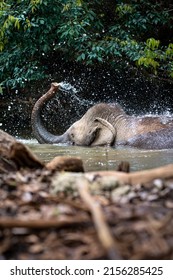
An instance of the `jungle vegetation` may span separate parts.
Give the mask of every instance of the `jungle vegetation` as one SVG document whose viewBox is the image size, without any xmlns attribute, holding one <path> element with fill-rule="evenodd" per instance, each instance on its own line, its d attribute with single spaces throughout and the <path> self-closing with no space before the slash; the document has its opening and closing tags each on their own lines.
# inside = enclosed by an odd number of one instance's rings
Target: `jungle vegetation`
<svg viewBox="0 0 173 280">
<path fill-rule="evenodd" d="M 49 64 L 56 59 L 63 59 L 69 61 L 74 61 L 83 65 L 101 65 L 105 63 L 114 68 L 119 67 L 123 69 L 132 66 L 141 69 L 150 75 L 153 75 L 163 79 L 173 79 L 173 6 L 172 1 L 134 0 L 130 1 L 126 0 L 122 1 L 118 0 L 40 0 L 0 0 L 0 76 L 1 92 L 3 87 L 13 88 L 20 87 L 24 87 L 29 83 L 47 78 L 49 74 Z"/>
</svg>

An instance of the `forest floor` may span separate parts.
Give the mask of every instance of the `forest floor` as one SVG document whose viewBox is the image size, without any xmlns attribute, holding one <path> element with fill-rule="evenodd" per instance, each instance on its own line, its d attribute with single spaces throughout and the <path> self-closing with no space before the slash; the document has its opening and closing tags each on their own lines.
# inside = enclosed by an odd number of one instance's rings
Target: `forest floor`
<svg viewBox="0 0 173 280">
<path fill-rule="evenodd" d="M 24 145 L 16 141 L 12 136 L 0 131 L 0 259 L 35 260 L 48 260 L 52 259 L 59 260 L 63 259 L 67 260 L 116 259 L 173 259 L 173 164 L 154 169 L 129 173 L 129 166 L 127 162 L 122 162 L 116 171 L 85 172 L 82 161 L 78 158 L 57 157 L 47 164 L 42 162 Z"/>
</svg>

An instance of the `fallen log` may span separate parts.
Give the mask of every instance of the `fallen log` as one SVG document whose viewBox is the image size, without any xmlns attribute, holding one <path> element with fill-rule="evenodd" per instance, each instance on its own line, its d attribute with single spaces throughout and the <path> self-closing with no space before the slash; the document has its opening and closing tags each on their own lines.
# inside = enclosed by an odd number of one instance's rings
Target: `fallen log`
<svg viewBox="0 0 173 280">
<path fill-rule="evenodd" d="M 120 183 L 132 185 L 137 184 L 141 184 L 153 181 L 155 179 L 166 179 L 173 178 L 173 164 L 169 164 L 169 165 L 164 166 L 147 170 L 138 171 L 130 173 L 127 173 L 115 171 L 102 171 L 90 172 L 86 173 L 86 177 L 90 179 L 91 178 L 95 178 L 93 177 L 98 176 L 102 177 L 107 176 L 107 177 L 112 176 L 116 178 Z"/>
<path fill-rule="evenodd" d="M 13 228 L 17 227 L 22 228 L 27 228 L 44 229 L 53 227 L 57 228 L 61 228 L 71 226 L 75 226 L 89 222 L 89 219 L 83 218 L 78 218 L 78 220 L 75 219 L 77 218 L 72 218 L 61 220 L 55 219 L 45 220 L 47 219 L 42 220 L 38 219 L 34 220 L 23 220 L 15 218 L 11 218 L 5 217 L 6 218 L 0 217 L 0 228 Z"/>
<path fill-rule="evenodd" d="M 92 215 L 97 234 L 100 240 L 103 247 L 106 251 L 110 259 L 122 259 L 118 249 L 117 244 L 115 241 L 107 223 L 100 205 L 98 203 L 92 196 L 89 191 L 89 185 L 87 180 L 79 180 L 77 181 L 77 185 L 79 192 L 79 193 L 82 199 L 88 207 Z"/>
</svg>

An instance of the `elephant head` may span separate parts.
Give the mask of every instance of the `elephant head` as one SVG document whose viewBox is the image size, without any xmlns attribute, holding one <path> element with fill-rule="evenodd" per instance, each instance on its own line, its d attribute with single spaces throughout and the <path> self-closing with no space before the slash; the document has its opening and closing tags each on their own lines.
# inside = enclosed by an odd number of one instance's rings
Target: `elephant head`
<svg viewBox="0 0 173 280">
<path fill-rule="evenodd" d="M 72 144 L 77 145 L 90 146 L 111 145 L 112 145 L 115 140 L 116 132 L 114 128 L 107 120 L 97 117 L 93 118 L 93 120 L 89 122 L 87 122 L 86 114 L 85 116 L 78 121 L 73 124 L 67 131 Z"/>
<path fill-rule="evenodd" d="M 107 145 L 111 145 L 115 140 L 116 135 L 116 131 L 112 124 L 102 116 L 104 113 L 104 109 L 105 104 L 98 104 L 103 106 L 99 107 L 96 105 L 89 109 L 83 117 L 70 126 L 68 130 L 62 135 L 55 135 L 47 131 L 42 122 L 41 115 L 41 111 L 46 102 L 51 99 L 59 88 L 60 84 L 56 83 L 52 83 L 50 90 L 39 99 L 34 106 L 31 117 L 31 121 L 33 132 L 35 136 L 39 143 L 66 143 L 76 145 L 90 146 Z"/>
</svg>

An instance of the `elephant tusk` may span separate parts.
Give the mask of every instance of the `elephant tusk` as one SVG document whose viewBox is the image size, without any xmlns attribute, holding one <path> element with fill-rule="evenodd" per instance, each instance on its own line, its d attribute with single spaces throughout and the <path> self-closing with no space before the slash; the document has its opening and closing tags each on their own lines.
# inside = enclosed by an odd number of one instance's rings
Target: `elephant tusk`
<svg viewBox="0 0 173 280">
<path fill-rule="evenodd" d="M 112 126 L 113 125 L 106 120 L 98 117 L 94 120 L 99 122 L 100 122 L 100 123 L 109 129 L 112 133 L 115 138 L 116 136 L 116 129 Z"/>
</svg>

